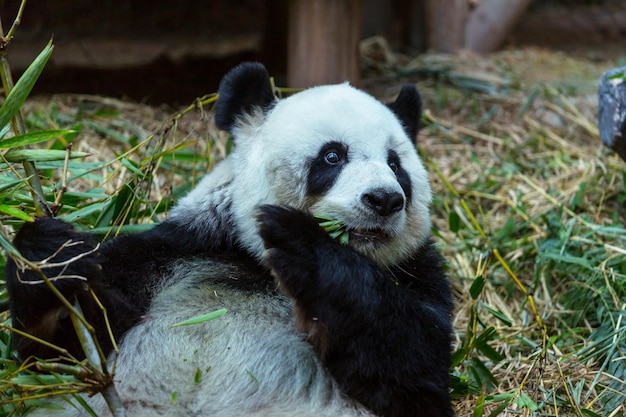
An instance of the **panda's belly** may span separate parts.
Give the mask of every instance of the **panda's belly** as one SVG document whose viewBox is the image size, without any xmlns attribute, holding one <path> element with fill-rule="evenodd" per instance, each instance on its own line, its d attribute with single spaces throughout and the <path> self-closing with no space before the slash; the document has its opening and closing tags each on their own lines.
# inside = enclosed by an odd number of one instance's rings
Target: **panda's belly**
<svg viewBox="0 0 626 417">
<path fill-rule="evenodd" d="M 236 279 L 236 271 L 213 262 L 182 263 L 177 269 L 174 284 L 161 290 L 154 300 L 146 318 L 126 334 L 121 342 L 115 375 L 116 385 L 130 416 L 213 416 L 217 417 L 244 416 L 365 416 L 370 414 L 347 401 L 318 360 L 310 344 L 295 329 L 291 313 L 292 303 L 283 295 L 235 291 L 229 286 L 215 284 L 225 273 Z M 209 322 L 185 326 L 172 326 L 184 320 L 221 308 L 227 309 L 226 314 Z M 93 399 L 96 411 L 104 410 L 100 399 Z"/>
</svg>

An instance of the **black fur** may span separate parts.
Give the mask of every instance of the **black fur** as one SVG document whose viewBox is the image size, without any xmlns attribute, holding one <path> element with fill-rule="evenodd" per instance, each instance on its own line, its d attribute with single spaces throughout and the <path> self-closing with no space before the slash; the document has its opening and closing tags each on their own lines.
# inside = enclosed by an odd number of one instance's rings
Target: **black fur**
<svg viewBox="0 0 626 417">
<path fill-rule="evenodd" d="M 69 224 L 49 218 L 43 218 L 31 223 L 25 223 L 14 240 L 15 246 L 25 258 L 36 262 L 50 258 L 48 262 L 60 266 L 42 269 L 46 276 L 52 278 L 63 275 L 53 283 L 71 304 L 77 299 L 87 320 L 96 328 L 96 335 L 105 351 L 112 349 L 110 338 L 106 330 L 103 313 L 88 290 L 90 286 L 99 297 L 107 311 L 114 335 L 118 337 L 135 324 L 141 314 L 141 308 L 135 304 L 129 303 L 127 297 L 129 293 L 118 287 L 109 287 L 105 284 L 103 271 L 100 264 L 101 259 L 91 236 L 87 234 L 76 232 Z M 8 259 L 5 272 L 14 327 L 65 348 L 70 354 L 79 359 L 85 357 L 67 311 L 59 299 L 53 295 L 45 284 L 25 284 L 21 282 L 41 281 L 42 277 L 29 268 L 21 269 L 12 258 Z M 22 358 L 33 356 L 44 358 L 59 357 L 59 352 L 31 339 L 15 335 L 16 347 Z M 86 281 L 81 280 L 72 276 L 84 277 Z M 68 241 L 75 243 L 67 246 Z"/>
<path fill-rule="evenodd" d="M 308 165 L 307 186 L 307 195 L 316 196 L 322 195 L 332 187 L 344 166 L 348 163 L 348 148 L 343 144 L 336 141 L 332 141 L 322 146 L 317 156 L 309 161 Z M 328 152 L 334 152 L 337 156 L 339 160 L 335 163 L 330 163 L 327 159 Z"/>
<path fill-rule="evenodd" d="M 171 220 L 167 220 L 155 227 L 151 233 L 146 234 L 145 238 L 148 240 L 152 238 L 165 242 L 172 242 L 174 254 L 181 254 L 186 256 L 206 254 L 207 253 L 220 253 L 225 251 L 229 251 L 236 248 L 236 239 L 229 222 L 234 220 L 230 218 L 226 218 L 224 222 L 215 225 L 211 234 L 198 228 L 190 228 L 187 223 Z M 230 205 L 223 207 L 230 210 Z M 212 213 L 205 213 L 207 217 Z M 180 238 L 184 235 L 184 239 Z"/>
<path fill-rule="evenodd" d="M 402 124 L 407 134 L 411 141 L 415 140 L 417 134 L 421 127 L 422 101 L 418 91 L 415 86 L 416 85 L 408 84 L 403 86 L 398 96 L 394 102 L 387 105 L 396 115 Z"/>
<path fill-rule="evenodd" d="M 238 118 L 246 114 L 250 114 L 255 107 L 259 108 L 266 111 L 271 107 L 275 100 L 268 72 L 262 64 L 258 63 L 243 63 L 229 71 L 222 80 L 219 87 L 218 94 L 219 105 L 215 109 L 215 122 L 217 127 L 223 130 L 231 133 L 237 122 Z"/>
<path fill-rule="evenodd" d="M 272 270 L 281 289 L 295 300 L 297 313 L 304 328 L 309 332 L 322 360 L 345 392 L 382 416 L 453 416 L 448 390 L 448 370 L 451 364 L 450 348 L 452 303 L 449 286 L 442 270 L 442 262 L 432 243 L 428 243 L 407 262 L 385 271 L 372 261 L 331 239 L 311 215 L 295 210 L 273 206 L 263 206 L 259 215 L 260 231 L 267 249 L 265 261 Z"/>
<path fill-rule="evenodd" d="M 55 281 L 55 285 L 70 302 L 78 301 L 88 321 L 96 330 L 96 336 L 105 353 L 111 350 L 112 345 L 100 307 L 88 291 L 89 286 L 105 306 L 115 340 L 119 340 L 124 333 L 138 322 L 147 311 L 152 299 L 164 276 L 168 275 L 172 262 L 184 258 L 191 259 L 195 256 L 210 257 L 221 263 L 236 265 L 249 273 L 245 275 L 254 279 L 232 281 L 226 278 L 221 282 L 244 291 L 270 291 L 272 281 L 265 269 L 240 250 L 219 239 L 203 248 L 195 243 L 185 243 L 188 234 L 181 228 L 175 228 L 173 223 L 165 222 L 146 232 L 118 237 L 106 242 L 97 251 L 93 236 L 75 231 L 72 226 L 60 220 L 45 217 L 24 225 L 14 238 L 14 245 L 26 259 L 33 261 L 43 260 L 58 252 L 49 262 L 59 263 L 76 258 L 65 267 L 48 268 L 43 271 L 49 279 L 61 274 L 67 276 L 74 275 L 87 278 L 86 282 L 79 279 L 65 278 Z M 19 281 L 42 281 L 41 277 L 30 269 L 21 271 L 13 259 L 9 257 L 5 272 L 14 326 L 65 349 L 77 359 L 85 357 L 66 309 L 44 284 L 26 285 Z M 59 357 L 58 351 L 25 337 L 15 336 L 16 346 L 21 358 L 36 357 L 45 359 Z M 59 251 L 67 241 L 80 243 Z M 209 242 L 211 232 L 204 237 Z"/>
<path fill-rule="evenodd" d="M 397 154 L 394 150 L 390 150 L 388 154 L 388 163 L 392 163 L 396 165 L 395 174 L 398 182 L 404 192 L 406 201 L 409 202 L 412 200 L 412 183 L 409 174 L 405 171 Z"/>
<path fill-rule="evenodd" d="M 379 215 L 384 217 L 403 210 L 405 206 L 405 202 L 403 194 L 393 191 L 388 191 L 382 188 L 370 190 L 362 195 L 361 199 L 364 206 L 367 207 L 375 212 Z"/>
</svg>

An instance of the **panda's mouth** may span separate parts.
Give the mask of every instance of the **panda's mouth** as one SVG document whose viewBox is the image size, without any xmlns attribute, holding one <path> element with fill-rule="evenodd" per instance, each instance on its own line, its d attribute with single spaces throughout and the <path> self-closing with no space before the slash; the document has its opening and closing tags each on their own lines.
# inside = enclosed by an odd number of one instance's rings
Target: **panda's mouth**
<svg viewBox="0 0 626 417">
<path fill-rule="evenodd" d="M 356 228 L 349 230 L 349 235 L 351 240 L 353 239 L 363 241 L 376 241 L 385 240 L 390 237 L 389 233 L 381 229 L 364 229 Z"/>
</svg>

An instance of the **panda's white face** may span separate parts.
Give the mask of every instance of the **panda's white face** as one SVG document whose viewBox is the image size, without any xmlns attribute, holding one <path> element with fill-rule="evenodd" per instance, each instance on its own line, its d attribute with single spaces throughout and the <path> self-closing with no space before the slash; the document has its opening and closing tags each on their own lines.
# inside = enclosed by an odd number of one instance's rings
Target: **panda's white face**
<svg viewBox="0 0 626 417">
<path fill-rule="evenodd" d="M 389 265 L 404 259 L 421 246 L 430 234 L 429 206 L 431 201 L 431 192 L 426 172 L 411 141 L 397 118 L 389 108 L 365 93 L 344 84 L 312 88 L 280 101 L 268 113 L 249 116 L 233 130 L 236 146 L 231 157 L 232 166 L 238 169 L 233 174 L 233 209 L 240 239 L 251 253 L 260 257 L 264 248 L 256 230 L 255 215 L 258 204 L 286 205 L 305 210 L 315 215 L 329 216 L 345 224 L 350 233 L 349 245 L 382 265 Z"/>
</svg>

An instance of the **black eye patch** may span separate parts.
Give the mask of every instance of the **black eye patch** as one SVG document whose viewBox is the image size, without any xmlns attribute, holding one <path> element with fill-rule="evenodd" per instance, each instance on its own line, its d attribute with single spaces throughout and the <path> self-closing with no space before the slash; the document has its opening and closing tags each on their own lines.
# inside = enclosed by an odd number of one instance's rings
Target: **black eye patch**
<svg viewBox="0 0 626 417">
<path fill-rule="evenodd" d="M 348 148 L 343 144 L 336 141 L 332 141 L 327 143 L 321 148 L 316 157 L 309 160 L 307 182 L 307 195 L 321 195 L 328 191 L 334 184 L 342 169 L 348 162 Z"/>
<path fill-rule="evenodd" d="M 397 153 L 393 149 L 388 151 L 387 163 L 392 170 L 395 174 L 398 182 L 404 192 L 407 202 L 410 203 L 412 196 L 412 185 L 410 177 L 407 171 L 403 167 L 401 163 L 400 159 Z"/>
</svg>

